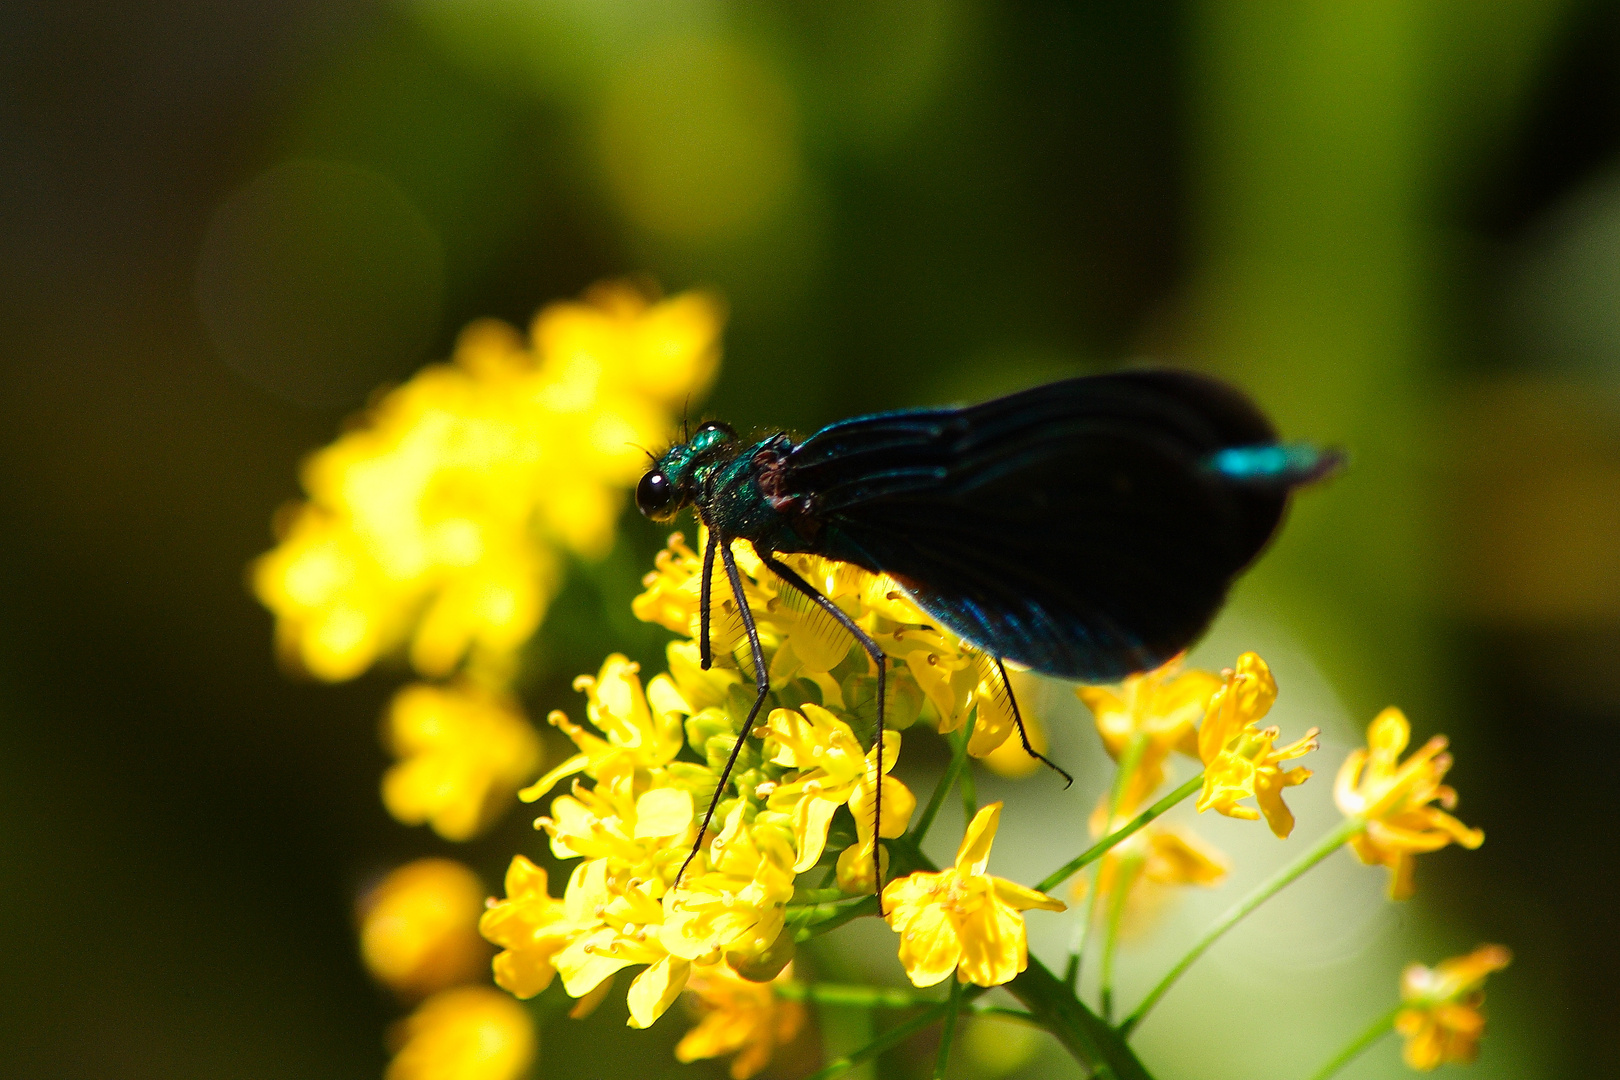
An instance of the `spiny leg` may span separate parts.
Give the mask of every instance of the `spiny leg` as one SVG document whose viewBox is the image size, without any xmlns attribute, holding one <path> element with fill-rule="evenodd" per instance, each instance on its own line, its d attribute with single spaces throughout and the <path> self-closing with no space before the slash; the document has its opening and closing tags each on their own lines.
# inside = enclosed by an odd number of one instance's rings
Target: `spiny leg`
<svg viewBox="0 0 1620 1080">
<path fill-rule="evenodd" d="M 714 550 L 716 543 L 736 601 L 750 646 L 755 669 L 754 678 L 757 696 L 749 711 L 717 784 L 693 847 L 683 862 L 675 880 L 677 886 L 686 869 L 701 847 L 727 783 L 756 718 L 769 692 L 769 676 L 759 635 L 745 595 L 739 573 L 729 545 L 716 529 L 711 527 L 709 551 Z"/>
<path fill-rule="evenodd" d="M 876 889 L 880 915 L 883 915 L 882 900 L 883 886 L 881 860 L 881 809 L 883 778 L 883 738 L 886 701 L 886 655 L 876 641 L 861 628 L 849 615 L 772 553 L 756 549 L 762 560 L 777 576 L 808 598 L 832 617 L 857 640 L 872 659 L 877 669 L 877 725 L 875 737 L 877 779 L 874 784 L 874 834 L 873 839 Z"/>
<path fill-rule="evenodd" d="M 705 549 L 700 588 L 700 665 L 702 670 L 709 670 L 712 664 L 712 656 L 710 636 L 712 573 L 719 532 L 710 526 Z"/>
<path fill-rule="evenodd" d="M 1002 685 L 1005 690 L 1017 730 L 1023 749 L 1032 757 L 1040 761 L 1064 777 L 1067 789 L 1074 782 L 1071 774 L 1034 749 L 1028 736 L 1008 674 L 1000 657 L 991 657 L 999 673 Z"/>
</svg>

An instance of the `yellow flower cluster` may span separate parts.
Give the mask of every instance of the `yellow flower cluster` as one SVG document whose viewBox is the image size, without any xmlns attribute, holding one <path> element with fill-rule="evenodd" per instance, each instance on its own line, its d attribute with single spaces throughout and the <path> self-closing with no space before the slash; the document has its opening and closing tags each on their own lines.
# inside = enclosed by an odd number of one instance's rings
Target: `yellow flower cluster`
<svg viewBox="0 0 1620 1080">
<path fill-rule="evenodd" d="M 503 952 L 495 959 L 496 982 L 522 998 L 538 994 L 560 975 L 565 991 L 588 1008 L 606 992 L 617 970 L 640 966 L 627 995 L 632 1026 L 654 1023 L 685 986 L 697 991 L 707 1018 L 681 1047 L 684 1058 L 740 1050 L 733 1075 L 749 1075 L 800 1022 L 763 987 L 791 961 L 794 940 L 785 916 L 799 875 L 821 869 L 817 887 L 833 883 L 850 896 L 872 892 L 875 839 L 901 836 L 917 803 L 905 785 L 878 770 L 873 737 L 876 674 L 868 657 L 838 623 L 776 580 L 744 542 L 733 546 L 771 671 L 772 706 L 742 748 L 711 827 L 676 885 L 754 694 L 739 612 L 724 586 L 713 597 L 715 666 L 701 670 L 698 643 L 701 559 L 677 534 L 657 560 L 633 606 L 636 614 L 687 636 L 667 646 L 668 671 L 643 683 L 637 665 L 618 655 L 575 685 L 587 695 L 587 727 L 554 712 L 549 719 L 573 741 L 578 752 L 520 794 L 530 802 L 571 781 L 538 821 L 558 859 L 578 859 L 559 898 L 549 893 L 545 871 L 519 856 L 508 873 L 506 897 L 487 910 L 480 928 Z M 811 556 L 789 556 L 788 563 L 854 618 L 898 662 L 890 671 L 883 772 L 901 755 L 902 731 L 920 717 L 948 732 L 977 717 L 969 746 L 984 755 L 1005 741 L 1013 726 L 992 665 L 958 640 L 937 630 L 892 581 Z M 1023 967 L 1022 917 L 1015 934 L 1000 916 L 992 940 L 964 930 L 966 977 L 1005 981 Z M 993 816 L 965 844 L 955 892 L 992 881 L 980 873 L 994 827 Z M 1013 906 L 1058 906 L 1059 902 L 1015 894 Z M 988 903 L 1008 904 L 1004 889 L 986 884 Z M 874 821 L 877 786 L 882 785 L 882 821 Z M 699 760 L 679 760 L 684 746 Z"/>
<path fill-rule="evenodd" d="M 1104 793 L 1090 820 L 1090 832 L 1097 838 L 1122 827 L 1149 805 L 1167 779 L 1167 761 L 1174 751 L 1203 761 L 1205 770 L 1197 808 L 1251 821 L 1264 816 L 1277 836 L 1287 837 L 1294 821 L 1280 795 L 1283 788 L 1301 783 L 1312 774 L 1307 769 L 1282 770 L 1277 764 L 1316 749 L 1316 729 L 1288 747 L 1275 748 L 1278 728 L 1258 726 L 1276 698 L 1276 685 L 1265 662 L 1253 652 L 1242 655 L 1234 668 L 1218 674 L 1200 670 L 1184 670 L 1179 656 L 1157 669 L 1125 679 L 1118 687 L 1080 686 L 1075 692 L 1091 711 L 1105 748 L 1124 770 L 1112 793 Z M 1154 821 L 1110 849 L 1099 862 L 1095 888 L 1138 923 L 1154 909 L 1167 888 L 1191 885 L 1214 887 L 1224 880 L 1229 866 L 1223 854 L 1185 829 Z M 1077 899 L 1088 886 L 1082 877 L 1075 884 Z M 1259 810 L 1243 803 L 1253 797 Z"/>
<path fill-rule="evenodd" d="M 1304 783 L 1313 773 L 1305 768 L 1282 769 L 1281 763 L 1314 751 L 1318 746 L 1319 729 L 1312 728 L 1300 739 L 1279 749 L 1274 745 L 1281 732 L 1276 726 L 1260 727 L 1259 721 L 1268 713 L 1278 693 L 1268 666 L 1256 653 L 1243 653 L 1234 669 L 1223 672 L 1221 686 L 1210 699 L 1208 709 L 1197 736 L 1198 753 L 1205 765 L 1204 784 L 1196 806 L 1200 812 L 1210 809 L 1234 818 L 1257 821 L 1262 815 L 1277 838 L 1289 837 L 1295 821 L 1281 795 L 1286 788 Z M 1241 804 L 1240 800 L 1253 797 L 1259 810 Z"/>
<path fill-rule="evenodd" d="M 536 1052 L 536 1032 L 526 1009 L 487 986 L 467 985 L 482 976 L 491 950 L 476 931 L 486 892 L 477 877 L 464 865 L 447 859 L 422 859 L 394 870 L 364 896 L 359 904 L 361 951 L 367 967 L 379 981 L 407 998 L 427 996 L 410 1016 L 396 1024 L 392 1033 L 395 1055 L 386 1074 L 387 1080 L 516 1080 L 527 1072 Z"/>
<path fill-rule="evenodd" d="M 1488 976 L 1511 963 L 1511 951 L 1499 945 L 1484 945 L 1467 955 L 1448 959 L 1431 969 L 1419 964 L 1409 965 L 1401 975 L 1402 1008 L 1395 1017 L 1395 1028 L 1406 1040 L 1403 1051 L 1404 1061 L 1415 1070 L 1430 1071 L 1445 1063 L 1469 1063 L 1476 1057 L 1478 1043 L 1484 1032 L 1485 1019 L 1480 1010 L 1484 1000 L 1483 984 Z"/>
<path fill-rule="evenodd" d="M 610 282 L 590 290 L 582 302 L 552 304 L 538 314 L 527 338 L 503 322 L 478 321 L 463 331 L 450 364 L 429 367 L 381 398 L 353 429 L 305 461 L 301 476 L 309 501 L 288 508 L 278 518 L 279 544 L 252 567 L 252 588 L 276 616 L 278 649 L 290 664 L 324 680 L 357 676 L 383 654 L 403 647 L 418 672 L 443 677 L 467 659 L 499 667 L 534 632 L 561 580 L 561 552 L 597 557 L 610 548 L 625 492 L 645 466 L 643 450 L 666 439 L 677 409 L 707 386 L 716 371 L 722 312 L 713 297 L 695 292 L 652 303 L 630 285 Z"/>
</svg>

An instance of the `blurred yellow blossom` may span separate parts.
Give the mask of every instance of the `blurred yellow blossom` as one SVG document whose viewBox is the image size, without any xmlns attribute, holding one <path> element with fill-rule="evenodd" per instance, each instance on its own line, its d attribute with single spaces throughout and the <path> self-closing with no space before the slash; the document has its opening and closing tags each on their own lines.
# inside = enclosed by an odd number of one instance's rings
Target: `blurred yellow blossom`
<svg viewBox="0 0 1620 1080">
<path fill-rule="evenodd" d="M 1089 709 L 1106 750 L 1116 762 L 1123 762 L 1134 740 L 1143 740 L 1136 772 L 1124 794 L 1123 802 L 1135 804 L 1165 781 L 1165 762 L 1173 750 L 1196 758 L 1199 754 L 1198 722 L 1208 709 L 1210 700 L 1221 685 L 1221 677 L 1202 670 L 1182 671 L 1183 656 L 1179 655 L 1157 669 L 1126 678 L 1117 689 L 1105 686 L 1078 686 L 1074 692 Z"/>
<path fill-rule="evenodd" d="M 1414 963 L 1404 969 L 1401 979 L 1402 1007 L 1395 1019 L 1395 1029 L 1406 1039 L 1402 1057 L 1411 1068 L 1424 1071 L 1432 1070 L 1444 1063 L 1467 1063 L 1474 1060 L 1486 1020 L 1480 1010 L 1484 1000 L 1484 983 L 1487 977 L 1511 963 L 1511 951 L 1499 945 L 1484 945 L 1467 955 L 1444 960 L 1433 969 Z"/>
<path fill-rule="evenodd" d="M 372 976 L 399 993 L 417 997 L 472 980 L 482 971 L 490 950 L 477 931 L 486 893 L 477 876 L 463 864 L 448 859 L 426 858 L 395 869 L 363 896 L 359 904 L 361 953 Z"/>
<path fill-rule="evenodd" d="M 1099 860 L 1095 881 L 1099 902 L 1113 898 L 1124 905 L 1122 929 L 1127 933 L 1137 933 L 1148 927 L 1175 889 L 1191 885 L 1212 888 L 1224 882 L 1230 866 L 1224 854 L 1192 832 L 1157 820 L 1142 828 L 1113 847 Z M 1105 794 L 1089 820 L 1089 832 L 1096 839 L 1127 824 L 1143 807 L 1139 804 L 1122 802 L 1118 812 L 1110 818 L 1107 808 L 1112 796 Z M 1084 897 L 1089 886 L 1088 878 L 1082 875 L 1075 877 L 1071 895 L 1077 900 Z"/>
<path fill-rule="evenodd" d="M 488 319 L 463 330 L 451 364 L 431 366 L 380 399 L 352 429 L 306 461 L 301 478 L 309 500 L 278 515 L 278 546 L 253 564 L 252 588 L 277 617 L 277 642 L 284 659 L 321 679 L 340 680 L 358 675 L 381 655 L 404 645 L 416 670 L 435 677 L 451 673 L 465 657 L 496 661 L 512 653 L 534 632 L 561 581 L 561 550 L 597 558 L 610 547 L 626 491 L 645 465 L 642 449 L 666 440 L 677 410 L 709 385 L 717 366 L 723 312 L 708 294 L 688 293 L 655 303 L 626 283 L 602 283 L 581 301 L 549 305 L 534 320 L 527 343 L 515 328 Z"/>
<path fill-rule="evenodd" d="M 1198 752 L 1205 766 L 1204 783 L 1196 805 L 1199 812 L 1213 809 L 1226 816 L 1252 821 L 1264 816 L 1274 835 L 1284 839 L 1291 833 L 1295 819 L 1281 798 L 1285 788 L 1304 783 L 1313 773 L 1306 768 L 1281 769 L 1281 763 L 1317 750 L 1319 729 L 1311 728 L 1300 740 L 1277 749 L 1274 744 L 1281 732 L 1274 726 L 1262 728 L 1259 723 L 1274 703 L 1278 691 L 1268 666 L 1256 653 L 1243 653 L 1234 669 L 1223 671 L 1221 686 L 1213 694 L 1197 738 Z M 1258 810 L 1241 804 L 1240 800 L 1254 796 Z"/>
<path fill-rule="evenodd" d="M 503 813 L 520 785 L 534 775 L 541 761 L 541 748 L 537 734 L 512 701 L 491 691 L 463 682 L 440 686 L 413 684 L 397 692 L 384 719 L 384 742 L 399 761 L 386 772 L 382 785 L 383 804 L 396 819 L 409 826 L 428 822 L 437 833 L 449 840 L 465 841 L 484 829 Z"/>
<path fill-rule="evenodd" d="M 918 987 L 935 985 L 955 970 L 959 981 L 988 987 L 1007 983 L 1027 967 L 1027 937 L 1022 911 L 1034 908 L 1057 911 L 1066 909 L 1062 902 L 1011 881 L 985 873 L 991 846 L 998 827 L 1002 803 L 997 802 L 980 809 L 966 830 L 953 867 L 936 873 L 920 872 L 889 882 L 883 894 L 889 924 L 900 936 L 899 957 L 911 982 Z"/>
<path fill-rule="evenodd" d="M 1390 898 L 1405 899 L 1414 892 L 1414 854 L 1436 851 L 1454 842 L 1471 850 L 1483 844 L 1484 831 L 1467 827 L 1446 811 L 1456 805 L 1456 791 L 1440 782 L 1452 764 L 1445 737 L 1437 734 L 1403 763 L 1398 760 L 1410 740 L 1410 725 L 1401 711 L 1391 706 L 1378 715 L 1368 727 L 1368 749 L 1355 749 L 1342 765 L 1335 782 L 1335 800 L 1342 813 L 1363 819 L 1366 827 L 1348 840 L 1361 862 L 1390 868 Z"/>
<path fill-rule="evenodd" d="M 491 988 L 469 986 L 443 991 L 423 1003 L 415 1012 L 397 1024 L 392 1034 L 397 1050 L 385 1073 L 385 1080 L 515 1080 L 527 1072 L 536 1054 L 536 1034 L 528 1012 L 509 997 Z"/>
<path fill-rule="evenodd" d="M 684 1063 L 735 1053 L 729 1071 L 734 1080 L 746 1080 L 766 1068 L 776 1048 L 791 1041 L 802 1028 L 807 1014 L 800 1002 L 783 1000 L 776 994 L 773 983 L 744 980 L 721 963 L 695 969 L 686 986 L 692 1009 L 699 1019 L 675 1047 L 675 1058 Z M 791 982 L 791 966 L 783 970 L 775 982 Z"/>
</svg>

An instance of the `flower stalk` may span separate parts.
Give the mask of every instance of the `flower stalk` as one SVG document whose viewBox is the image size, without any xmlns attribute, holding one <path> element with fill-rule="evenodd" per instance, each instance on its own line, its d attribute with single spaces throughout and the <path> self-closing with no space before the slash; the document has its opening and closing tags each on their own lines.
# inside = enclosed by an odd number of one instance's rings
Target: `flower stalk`
<svg viewBox="0 0 1620 1080">
<path fill-rule="evenodd" d="M 1394 1029 L 1395 1020 L 1402 1007 L 1396 1006 L 1380 1017 L 1354 1038 L 1312 1075 L 1311 1080 L 1327 1080 Z"/>
<path fill-rule="evenodd" d="M 1128 1036 L 1181 976 L 1217 941 L 1229 930 L 1272 896 L 1301 876 L 1366 828 L 1366 822 L 1358 817 L 1348 817 L 1297 859 L 1278 871 L 1220 917 L 1119 1026 L 1121 1033 Z"/>
<path fill-rule="evenodd" d="M 1142 812 L 1126 824 L 1108 834 L 1074 858 L 1041 880 L 1034 888 L 1038 891 L 1049 892 L 1088 865 L 1199 790 L 1203 782 L 1203 774 L 1199 773 Z"/>
</svg>

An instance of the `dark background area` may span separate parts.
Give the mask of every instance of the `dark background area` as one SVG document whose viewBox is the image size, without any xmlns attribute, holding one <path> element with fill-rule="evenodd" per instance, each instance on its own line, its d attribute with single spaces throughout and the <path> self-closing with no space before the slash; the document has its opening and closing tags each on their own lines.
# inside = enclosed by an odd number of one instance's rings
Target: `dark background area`
<svg viewBox="0 0 1620 1080">
<path fill-rule="evenodd" d="M 1620 602 L 1620 16 L 1612 4 L 1370 4 L 1332 15 L 1306 3 L 791 5 L 586 5 L 178 2 L 146 5 L 61 1 L 0 7 L 0 508 L 0 1075 L 23 1078 L 369 1077 L 384 1067 L 383 1029 L 399 1012 L 361 973 L 349 914 L 356 891 L 391 864 L 450 846 L 390 822 L 378 802 L 376 716 L 401 674 L 383 670 L 338 687 L 287 680 L 272 661 L 269 617 L 246 594 L 242 567 L 270 545 L 269 514 L 297 492 L 295 466 L 382 384 L 447 354 L 457 328 L 483 314 L 523 324 L 538 306 L 608 276 L 647 271 L 672 289 L 710 283 L 731 301 L 725 368 L 709 409 L 742 425 L 808 428 L 868 409 L 972 398 L 1145 355 L 1206 367 L 1248 386 L 1288 431 L 1350 446 L 1355 470 L 1307 507 L 1238 599 L 1244 610 L 1273 610 L 1357 717 L 1400 700 L 1419 729 L 1453 736 L 1463 817 L 1490 835 L 1480 853 L 1425 861 L 1422 899 L 1437 957 L 1499 939 L 1519 953 L 1493 1024 L 1519 1024 L 1542 1077 L 1620 1075 L 1601 1053 L 1616 1022 Z M 206 306 L 223 205 L 288 160 L 337 163 L 400 194 L 426 245 L 389 254 L 395 218 L 287 219 L 290 305 L 357 272 L 368 289 L 284 333 L 286 363 L 235 354 Z M 529 684 L 536 717 L 607 649 L 606 630 L 539 643 Z M 459 855 L 495 877 L 531 833 L 517 814 Z M 616 567 L 643 565 L 659 531 L 630 520 Z M 590 611 L 623 597 L 585 582 L 551 616 Z M 701 158 L 710 128 L 760 154 Z M 668 73 L 683 114 L 637 88 Z M 672 1070 L 665 1030 L 646 1059 Z M 664 148 L 699 147 L 661 173 Z"/>
</svg>

